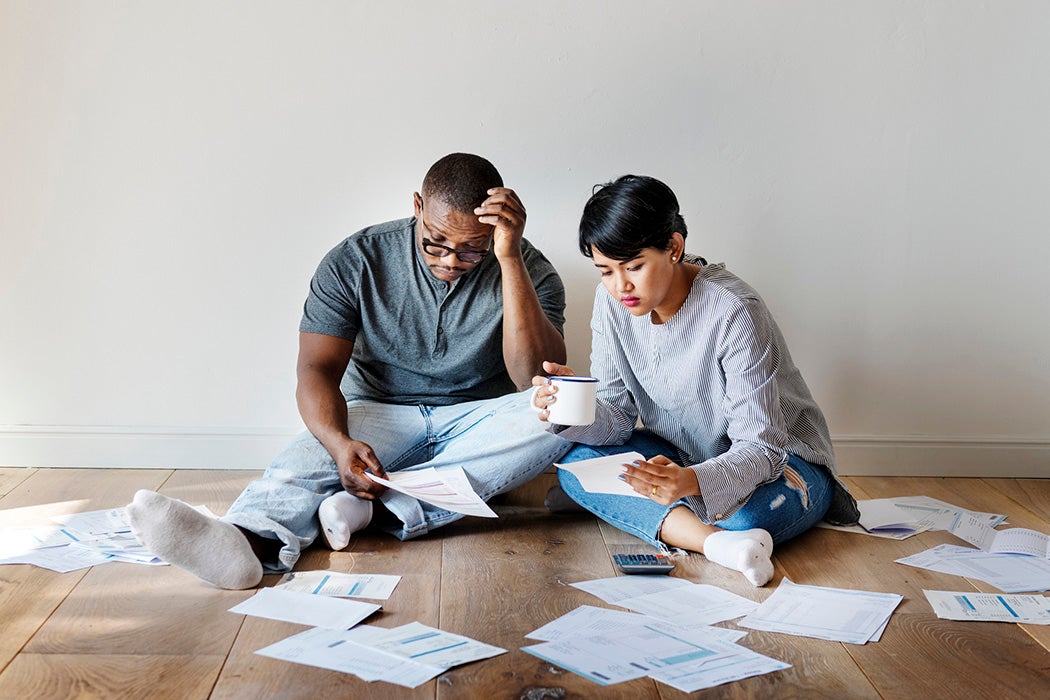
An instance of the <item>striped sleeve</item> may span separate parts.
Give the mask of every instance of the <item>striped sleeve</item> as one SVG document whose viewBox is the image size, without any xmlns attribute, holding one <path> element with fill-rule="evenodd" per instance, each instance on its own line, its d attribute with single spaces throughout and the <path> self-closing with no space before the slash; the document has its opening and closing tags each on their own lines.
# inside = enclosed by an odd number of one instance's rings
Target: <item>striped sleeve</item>
<svg viewBox="0 0 1050 700">
<path fill-rule="evenodd" d="M 701 518 L 708 522 L 724 519 L 737 510 L 759 485 L 779 478 L 788 457 L 786 448 L 789 438 L 786 430 L 777 380 L 780 358 L 769 317 L 764 307 L 753 300 L 743 299 L 726 315 L 719 330 L 717 344 L 717 361 L 724 379 L 722 406 L 730 446 L 728 450 L 691 467 L 696 475 L 701 495 L 690 498 L 690 504 Z"/>
</svg>

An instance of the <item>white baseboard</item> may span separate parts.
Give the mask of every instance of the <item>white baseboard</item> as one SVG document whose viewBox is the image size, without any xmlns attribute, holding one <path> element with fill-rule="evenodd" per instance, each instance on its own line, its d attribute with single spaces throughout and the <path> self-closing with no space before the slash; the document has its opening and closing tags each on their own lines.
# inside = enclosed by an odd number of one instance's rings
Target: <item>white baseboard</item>
<svg viewBox="0 0 1050 700">
<path fill-rule="evenodd" d="M 49 467 L 202 469 L 264 469 L 299 431 L 295 429 L 251 428 L 104 426 L 0 426 L 0 466 Z"/>
<path fill-rule="evenodd" d="M 1050 478 L 1050 439 L 973 438 L 890 436 L 852 436 L 838 436 L 833 439 L 838 469 L 841 475 L 865 476 L 870 475 L 899 476 L 1030 478 Z"/>
<path fill-rule="evenodd" d="M 0 426 L 0 466 L 201 469 L 263 469 L 297 433 L 298 429 L 250 428 L 103 426 L 9 426 Z M 845 435 L 834 438 L 837 462 L 841 475 L 856 475 L 1033 478 L 1050 478 L 1050 439 L 973 438 Z"/>
</svg>

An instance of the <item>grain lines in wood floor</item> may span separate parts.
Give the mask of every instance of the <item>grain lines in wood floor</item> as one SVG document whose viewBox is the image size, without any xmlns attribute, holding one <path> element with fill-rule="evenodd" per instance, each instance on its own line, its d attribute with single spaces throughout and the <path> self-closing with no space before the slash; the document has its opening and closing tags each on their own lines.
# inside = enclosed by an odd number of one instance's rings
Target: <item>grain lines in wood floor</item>
<svg viewBox="0 0 1050 700">
<path fill-rule="evenodd" d="M 108 564 L 63 575 L 25 565 L 0 566 L 0 698 L 674 698 L 684 695 L 647 678 L 603 688 L 521 651 L 526 633 L 582 604 L 604 605 L 568 583 L 615 575 L 608 548 L 633 539 L 583 514 L 552 515 L 541 505 L 551 474 L 494 502 L 499 520 L 466 518 L 429 537 L 405 543 L 369 530 L 356 537 L 347 553 L 309 548 L 297 568 L 396 574 L 404 578 L 372 623 L 388 628 L 415 620 L 508 649 L 505 655 L 455 668 L 416 689 L 366 682 L 344 674 L 263 658 L 253 651 L 304 629 L 298 625 L 236 615 L 226 611 L 253 592 L 215 590 L 174 568 Z M 925 600 L 922 589 L 993 591 L 985 584 L 892 563 L 895 559 L 956 539 L 943 532 L 924 533 L 902 542 L 816 529 L 776 550 L 776 576 L 767 588 L 753 589 L 737 574 L 708 564 L 699 554 L 680 560 L 675 575 L 719 586 L 761 602 L 785 576 L 798 583 L 900 593 L 905 596 L 880 642 L 860 646 L 751 631 L 744 644 L 793 665 L 790 669 L 702 691 L 697 697 L 954 698 L 958 697 L 1035 698 L 1050 694 L 1050 627 L 938 620 Z M 0 469 L 0 525 L 45 523 L 50 515 L 125 505 L 138 488 L 149 488 L 222 513 L 255 473 L 239 471 L 150 470 Z M 975 510 L 1008 513 L 1011 525 L 1050 532 L 1050 480 L 1028 480 L 856 477 L 847 480 L 859 498 L 924 494 Z M 278 577 L 268 575 L 262 585 L 272 585 Z"/>
</svg>

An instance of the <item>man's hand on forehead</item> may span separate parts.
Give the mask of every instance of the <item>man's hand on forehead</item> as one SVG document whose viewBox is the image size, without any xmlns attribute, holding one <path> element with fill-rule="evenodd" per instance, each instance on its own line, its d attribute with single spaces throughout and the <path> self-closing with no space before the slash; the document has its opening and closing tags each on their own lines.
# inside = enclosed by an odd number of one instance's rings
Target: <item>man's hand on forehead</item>
<svg viewBox="0 0 1050 700">
<path fill-rule="evenodd" d="M 493 252 L 500 258 L 509 255 L 520 255 L 520 244 L 524 231 L 527 216 L 525 208 L 517 194 L 508 187 L 496 187 L 488 191 L 489 197 L 474 211 L 480 222 L 493 227 Z"/>
</svg>

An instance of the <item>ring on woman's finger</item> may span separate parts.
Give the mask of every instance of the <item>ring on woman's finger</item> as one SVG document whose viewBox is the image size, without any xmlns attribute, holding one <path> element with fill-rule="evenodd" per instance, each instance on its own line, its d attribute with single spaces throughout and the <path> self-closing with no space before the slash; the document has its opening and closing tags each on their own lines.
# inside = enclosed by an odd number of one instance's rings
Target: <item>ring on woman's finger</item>
<svg viewBox="0 0 1050 700">
<path fill-rule="evenodd" d="M 654 485 L 652 489 L 651 496 L 651 497 L 655 497 L 657 494 L 658 488 L 659 487 Z"/>
</svg>

